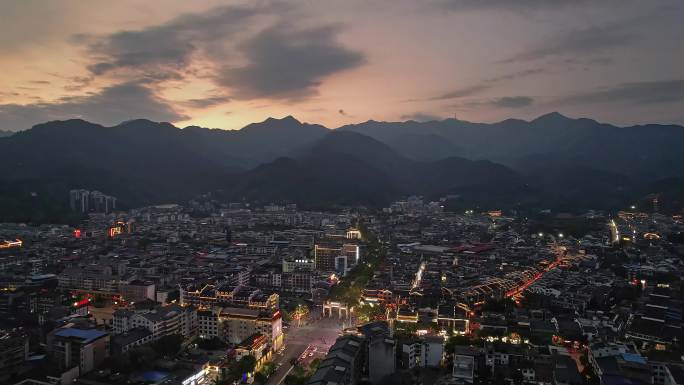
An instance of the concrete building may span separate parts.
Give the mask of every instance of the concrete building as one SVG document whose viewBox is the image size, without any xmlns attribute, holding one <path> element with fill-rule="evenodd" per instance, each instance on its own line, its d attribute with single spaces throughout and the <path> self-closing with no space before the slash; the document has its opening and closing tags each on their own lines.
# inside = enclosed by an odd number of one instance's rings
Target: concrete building
<svg viewBox="0 0 684 385">
<path fill-rule="evenodd" d="M 272 311 L 246 308 L 225 307 L 202 311 L 198 312 L 199 330 L 199 334 L 200 338 L 210 339 L 216 337 L 232 344 L 240 344 L 248 338 L 254 335 L 259 334 L 266 336 L 268 342 L 271 350 L 277 350 L 283 345 L 282 316 L 279 310 Z"/>
<path fill-rule="evenodd" d="M 316 371 L 307 383 L 307 385 L 327 385 L 331 384 L 344 385 L 356 385 L 359 381 L 362 374 L 365 357 L 365 345 L 366 341 L 364 337 L 353 335 L 340 336 L 330 349 L 326 357 L 321 363 Z"/>
<path fill-rule="evenodd" d="M 255 309 L 265 309 L 274 310 L 279 308 L 279 295 L 275 293 L 266 293 L 257 288 L 246 286 L 241 284 L 235 285 L 226 284 L 221 286 L 209 285 L 203 285 L 202 287 L 188 286 L 180 286 L 180 304 L 183 306 L 193 306 L 202 309 L 209 309 L 215 307 L 243 307 Z"/>
<path fill-rule="evenodd" d="M 21 328 L 16 329 L 0 330 L 0 382 L 2 382 L 4 374 L 8 376 L 16 372 L 28 357 L 29 347 L 29 341 L 28 334 Z"/>
<path fill-rule="evenodd" d="M 154 338 L 153 334 L 147 329 L 140 327 L 131 329 L 124 333 L 115 335 L 111 338 L 112 352 L 115 354 L 125 353 L 130 350 L 136 347 L 153 342 Z"/>
<path fill-rule="evenodd" d="M 79 329 L 70 324 L 65 327 L 54 330 L 47 337 L 48 354 L 58 367 L 62 370 L 68 369 L 78 366 L 80 375 L 86 374 L 91 371 L 99 365 L 109 356 L 110 350 L 110 338 L 109 333 L 100 330 L 92 329 Z"/>
<path fill-rule="evenodd" d="M 380 382 L 385 377 L 392 374 L 396 371 L 396 341 L 388 336 L 373 336 L 368 341 L 368 375 L 371 382 L 375 384 Z"/>
<path fill-rule="evenodd" d="M 94 212 L 99 212 L 107 214 L 116 209 L 116 198 L 112 196 L 109 196 L 99 191 L 90 191 L 82 189 L 70 190 L 69 196 L 70 206 L 71 210 L 83 213 Z"/>
<path fill-rule="evenodd" d="M 320 271 L 327 272 L 336 272 L 341 273 L 344 275 L 351 267 L 356 265 L 360 259 L 361 254 L 359 245 L 352 243 L 347 243 L 340 245 L 316 244 L 314 247 L 314 254 L 315 268 Z M 343 258 L 343 261 L 338 261 L 339 258 Z"/>
<path fill-rule="evenodd" d="M 467 384 L 473 384 L 474 380 L 475 364 L 475 360 L 473 356 L 464 355 L 460 355 L 456 354 L 458 355 L 454 355 L 453 361 L 452 376 L 454 379 L 459 380 Z"/>
<path fill-rule="evenodd" d="M 114 313 L 112 322 L 115 334 L 120 334 L 125 333 L 135 328 L 143 328 L 149 330 L 152 334 L 152 341 L 155 341 L 165 336 L 177 334 L 185 338 L 190 337 L 196 334 L 198 329 L 198 324 L 197 313 L 194 309 L 182 307 L 178 305 L 173 304 L 165 306 L 159 306 L 151 310 L 147 311 L 134 312 L 129 310 L 118 310 Z"/>
<path fill-rule="evenodd" d="M 247 356 L 251 356 L 255 358 L 256 362 L 254 372 L 259 371 L 263 366 L 267 362 L 271 359 L 272 351 L 268 349 L 269 345 L 268 337 L 262 334 L 254 334 L 243 341 L 235 347 L 235 360 L 238 361 Z"/>
<path fill-rule="evenodd" d="M 340 253 L 341 249 L 334 246 L 316 244 L 314 247 L 314 252 L 315 268 L 320 271 L 329 272 L 335 272 L 336 258 Z"/>
<path fill-rule="evenodd" d="M 444 353 L 444 339 L 440 336 L 424 336 L 402 344 L 402 362 L 404 367 L 411 369 L 415 367 L 439 367 L 442 361 Z"/>
<path fill-rule="evenodd" d="M 128 283 L 124 283 L 120 284 L 120 292 L 123 300 L 130 302 L 137 302 L 148 299 L 156 301 L 155 284 L 151 282 L 146 282 L 139 280 L 135 280 Z"/>
</svg>

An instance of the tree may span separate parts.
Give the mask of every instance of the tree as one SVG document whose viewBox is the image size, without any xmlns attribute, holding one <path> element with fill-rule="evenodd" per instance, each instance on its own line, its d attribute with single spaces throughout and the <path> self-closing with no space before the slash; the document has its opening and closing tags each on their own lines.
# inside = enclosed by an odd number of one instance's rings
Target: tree
<svg viewBox="0 0 684 385">
<path fill-rule="evenodd" d="M 265 384 L 268 379 L 268 377 L 261 371 L 260 371 L 256 373 L 254 377 L 254 382 L 258 384 Z"/>
<path fill-rule="evenodd" d="M 309 315 L 309 309 L 307 305 L 301 301 L 299 301 L 292 314 L 292 318 L 298 321 L 298 324 Z"/>
<path fill-rule="evenodd" d="M 179 335 L 174 334 L 172 335 L 168 335 L 161 338 L 152 345 L 152 347 L 159 355 L 166 356 L 171 356 L 177 354 L 180 349 L 183 339 L 183 337 Z"/>
<path fill-rule="evenodd" d="M 415 336 L 419 326 L 415 323 L 403 322 L 395 322 L 395 335 L 399 338 L 410 338 L 411 336 Z"/>
<path fill-rule="evenodd" d="M 142 368 L 147 367 L 152 365 L 154 361 L 158 357 L 157 354 L 153 348 L 149 346 L 142 346 L 132 350 L 128 352 L 130 359 L 131 365 L 129 371 L 133 371 Z"/>
<path fill-rule="evenodd" d="M 103 366 L 109 368 L 114 372 L 128 373 L 134 369 L 133 364 L 131 358 L 131 354 L 127 353 L 122 354 L 117 354 L 109 356 L 104 362 Z"/>
<path fill-rule="evenodd" d="M 210 339 L 197 338 L 197 344 L 200 349 L 211 350 L 223 349 L 228 347 L 227 344 L 217 337 L 214 337 Z"/>
<path fill-rule="evenodd" d="M 459 346 L 470 345 L 471 341 L 469 337 L 465 336 L 456 335 L 449 338 L 445 344 L 445 352 L 448 354 L 453 354 L 455 351 L 456 346 Z"/>
<path fill-rule="evenodd" d="M 378 305 L 362 304 L 364 305 L 359 306 L 355 308 L 355 313 L 359 320 L 363 322 L 373 321 L 376 317 L 384 315 L 384 310 L 382 306 Z"/>
<path fill-rule="evenodd" d="M 240 359 L 237 364 L 238 369 L 240 372 L 240 374 L 248 373 L 252 373 L 255 369 L 256 365 L 256 358 L 250 355 L 247 355 Z"/>
<path fill-rule="evenodd" d="M 269 377 L 275 372 L 277 368 L 273 362 L 266 362 L 262 367 L 260 371 L 261 372 L 267 377 Z"/>
<path fill-rule="evenodd" d="M 312 371 L 308 372 L 304 370 L 304 368 L 299 365 L 295 365 L 291 373 L 285 378 L 284 383 L 286 385 L 304 385 L 309 379 L 313 373 Z"/>
<path fill-rule="evenodd" d="M 310 375 L 313 375 L 320 365 L 321 361 L 321 359 L 317 357 L 312 360 L 308 368 Z"/>
</svg>

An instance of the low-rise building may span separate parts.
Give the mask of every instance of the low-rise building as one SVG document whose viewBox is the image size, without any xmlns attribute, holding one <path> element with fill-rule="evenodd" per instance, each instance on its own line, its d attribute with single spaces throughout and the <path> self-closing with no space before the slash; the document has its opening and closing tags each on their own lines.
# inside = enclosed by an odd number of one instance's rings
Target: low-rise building
<svg viewBox="0 0 684 385">
<path fill-rule="evenodd" d="M 110 338 L 109 333 L 95 329 L 80 329 L 71 324 L 55 330 L 50 333 L 47 338 L 48 353 L 55 364 L 62 370 L 68 369 L 78 366 L 80 375 L 86 374 L 91 371 L 103 362 L 110 355 Z"/>
</svg>

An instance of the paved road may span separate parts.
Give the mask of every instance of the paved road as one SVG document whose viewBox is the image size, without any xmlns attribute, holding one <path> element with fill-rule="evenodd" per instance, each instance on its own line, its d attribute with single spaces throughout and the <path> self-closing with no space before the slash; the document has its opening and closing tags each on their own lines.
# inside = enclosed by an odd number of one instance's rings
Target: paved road
<svg viewBox="0 0 684 385">
<path fill-rule="evenodd" d="M 320 350 L 324 349 L 326 352 L 335 341 L 342 330 L 342 323 L 335 319 L 324 318 L 320 321 L 314 322 L 308 325 L 298 327 L 292 326 L 285 336 L 285 348 L 282 355 L 277 353 L 272 361 L 277 365 L 282 362 L 282 366 L 269 378 L 267 385 L 280 385 L 292 368 L 290 361 L 295 360 L 305 351 L 310 344 L 318 346 Z"/>
</svg>

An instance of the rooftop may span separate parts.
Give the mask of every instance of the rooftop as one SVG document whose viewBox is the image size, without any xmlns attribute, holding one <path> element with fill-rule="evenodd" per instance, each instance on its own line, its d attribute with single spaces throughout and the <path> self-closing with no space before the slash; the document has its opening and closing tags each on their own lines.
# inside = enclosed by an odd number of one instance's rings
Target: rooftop
<svg viewBox="0 0 684 385">
<path fill-rule="evenodd" d="M 55 333 L 56 336 L 67 338 L 74 338 L 81 339 L 83 343 L 89 343 L 94 341 L 100 338 L 108 335 L 109 333 L 95 329 L 89 329 L 67 328 L 63 328 Z"/>
</svg>

